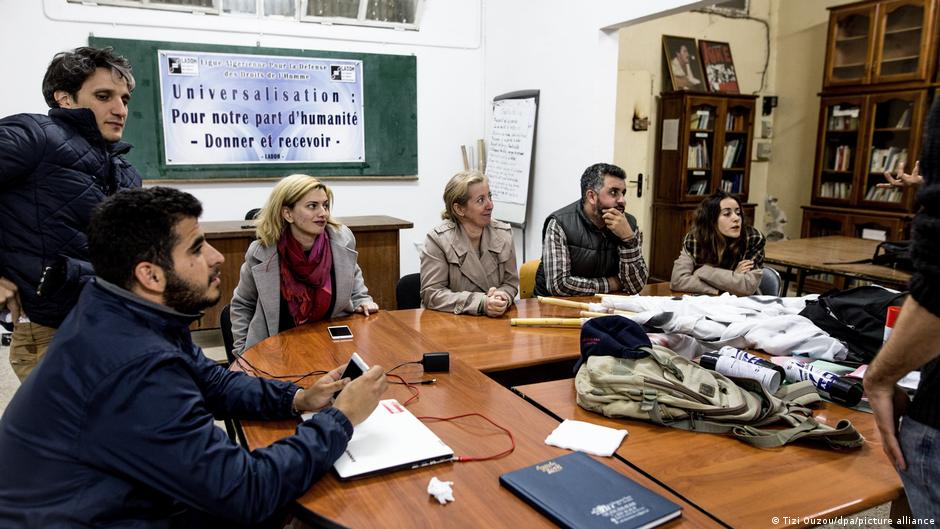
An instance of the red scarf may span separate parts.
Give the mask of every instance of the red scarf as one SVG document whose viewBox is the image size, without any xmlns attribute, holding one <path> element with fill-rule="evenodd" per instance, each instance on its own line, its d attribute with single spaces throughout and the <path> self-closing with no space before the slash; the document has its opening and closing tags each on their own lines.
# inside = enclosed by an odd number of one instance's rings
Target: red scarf
<svg viewBox="0 0 940 529">
<path fill-rule="evenodd" d="M 328 315 L 332 298 L 332 282 L 331 278 L 332 258 L 330 240 L 327 229 L 317 237 L 308 255 L 304 251 L 302 246 L 293 236 L 288 225 L 284 230 L 277 244 L 279 258 L 281 295 L 286 300 L 291 315 L 296 325 L 301 325 L 305 323 L 322 319 Z"/>
</svg>

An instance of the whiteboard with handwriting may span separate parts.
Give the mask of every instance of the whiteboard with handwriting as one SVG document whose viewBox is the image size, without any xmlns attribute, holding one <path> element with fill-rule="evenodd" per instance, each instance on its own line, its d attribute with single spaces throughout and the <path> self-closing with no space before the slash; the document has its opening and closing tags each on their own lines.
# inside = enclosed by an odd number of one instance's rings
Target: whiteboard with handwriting
<svg viewBox="0 0 940 529">
<path fill-rule="evenodd" d="M 520 225 L 525 225 L 535 142 L 538 91 L 526 91 L 499 96 L 494 100 L 492 118 L 487 134 L 487 150 L 486 171 L 494 204 L 494 216 L 501 220 Z M 523 94 L 531 97 L 512 98 Z"/>
</svg>

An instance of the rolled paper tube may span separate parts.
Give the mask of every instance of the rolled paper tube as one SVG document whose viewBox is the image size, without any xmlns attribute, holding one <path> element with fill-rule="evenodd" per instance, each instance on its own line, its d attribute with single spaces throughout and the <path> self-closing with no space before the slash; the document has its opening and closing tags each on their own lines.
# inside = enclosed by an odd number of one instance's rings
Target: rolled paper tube
<svg viewBox="0 0 940 529">
<path fill-rule="evenodd" d="M 584 310 L 589 310 L 590 308 L 588 303 L 574 301 L 562 299 L 540 296 L 538 296 L 539 302 L 544 304 L 576 308 Z"/>
<path fill-rule="evenodd" d="M 580 328 L 584 320 L 580 318 L 512 318 L 510 321 L 511 326 L 531 326 L 554 327 L 561 327 Z"/>
</svg>

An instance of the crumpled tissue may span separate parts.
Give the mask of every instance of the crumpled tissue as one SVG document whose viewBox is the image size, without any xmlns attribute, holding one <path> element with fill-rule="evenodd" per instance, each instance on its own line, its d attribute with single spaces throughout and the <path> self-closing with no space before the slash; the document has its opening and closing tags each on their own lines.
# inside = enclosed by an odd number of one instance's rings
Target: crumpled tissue
<svg viewBox="0 0 940 529">
<path fill-rule="evenodd" d="M 449 481 L 440 481 L 437 477 L 432 477 L 428 485 L 427 490 L 428 494 L 434 496 L 440 504 L 445 505 L 448 501 L 452 502 L 455 501 L 452 488 L 453 482 Z"/>
</svg>

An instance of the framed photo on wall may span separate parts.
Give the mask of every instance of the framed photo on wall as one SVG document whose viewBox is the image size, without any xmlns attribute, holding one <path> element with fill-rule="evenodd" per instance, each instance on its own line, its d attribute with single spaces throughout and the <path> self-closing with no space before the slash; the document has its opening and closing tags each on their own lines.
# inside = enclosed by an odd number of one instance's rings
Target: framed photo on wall
<svg viewBox="0 0 940 529">
<path fill-rule="evenodd" d="M 699 40 L 700 55 L 704 68 L 709 90 L 713 92 L 730 93 L 740 93 L 729 43 L 703 40 Z"/>
<path fill-rule="evenodd" d="M 698 56 L 698 49 L 693 38 L 663 35 L 663 43 L 665 67 L 668 71 L 673 92 L 683 90 L 701 92 L 707 91 L 706 84 L 701 62 Z"/>
</svg>

